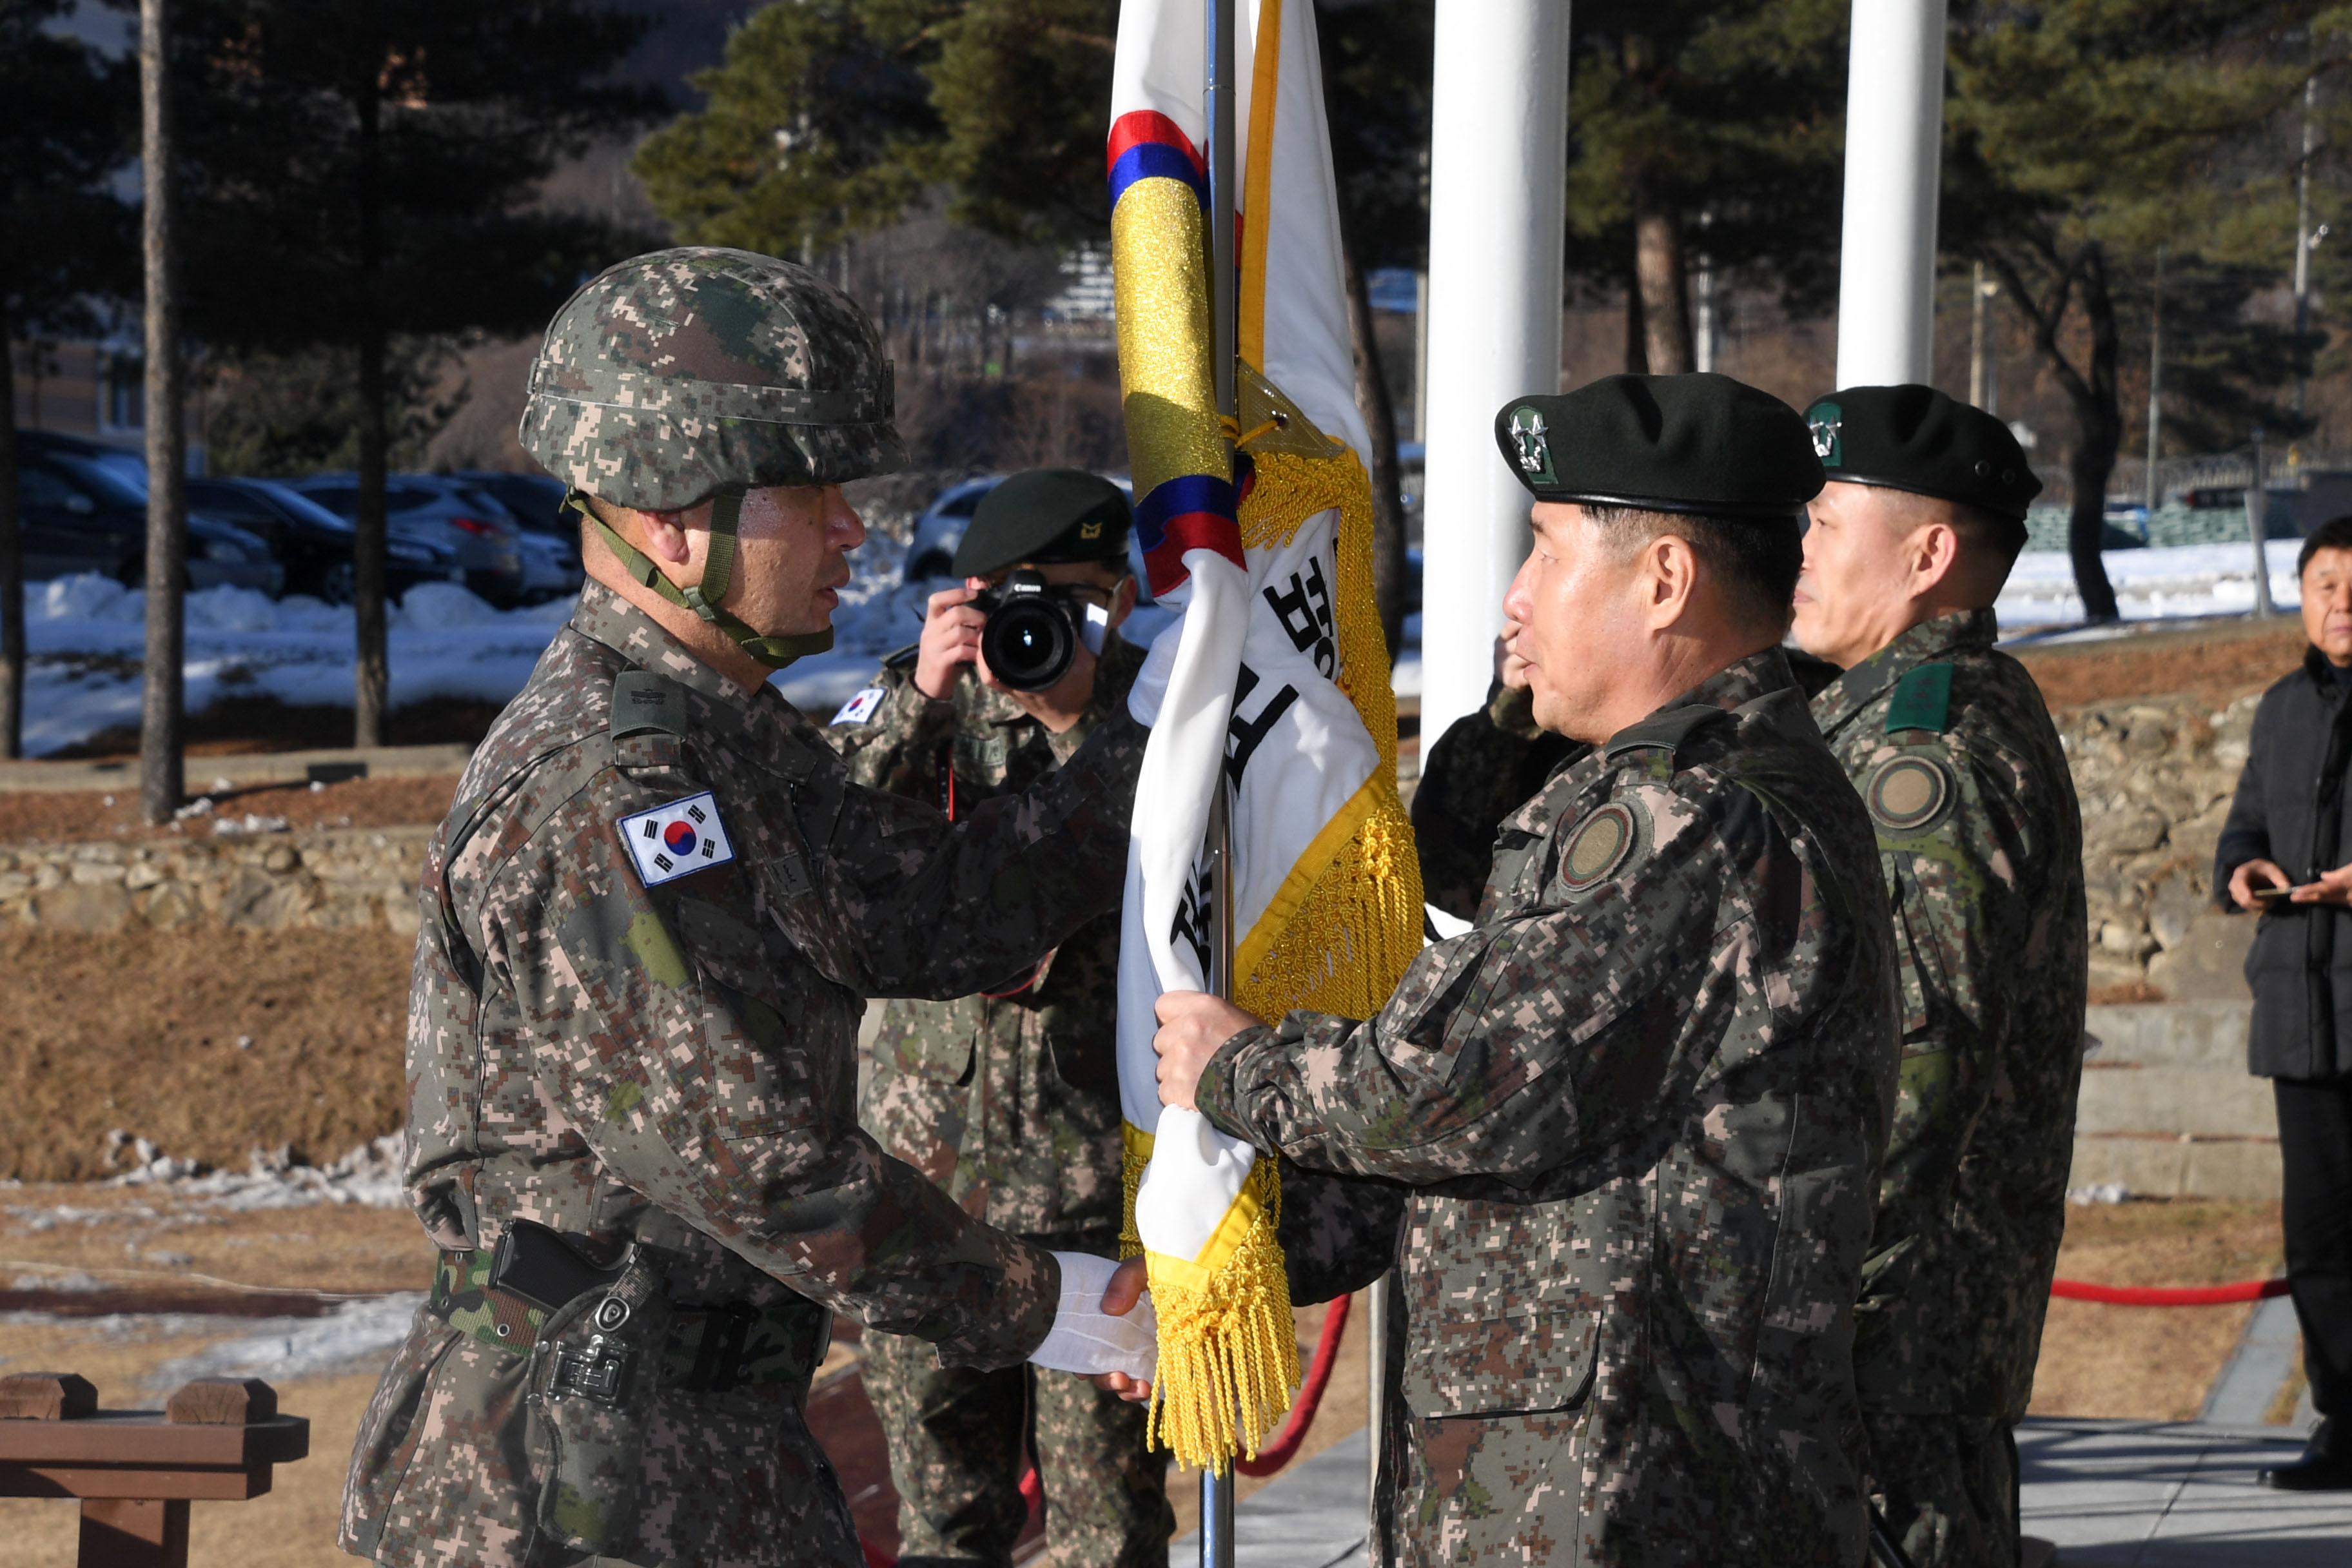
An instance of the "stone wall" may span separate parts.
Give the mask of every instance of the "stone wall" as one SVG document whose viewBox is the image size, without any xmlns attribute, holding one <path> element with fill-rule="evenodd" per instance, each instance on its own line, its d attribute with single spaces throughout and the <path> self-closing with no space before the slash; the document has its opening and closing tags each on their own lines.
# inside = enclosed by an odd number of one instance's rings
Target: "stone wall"
<svg viewBox="0 0 2352 1568">
<path fill-rule="evenodd" d="M 2210 879 L 2214 851 L 2248 748 L 2257 693 L 2248 693 L 2219 710 L 2192 697 L 2135 699 L 2089 706 L 2059 718 L 2083 812 L 2093 994 L 2117 1000 L 2243 1000 L 2245 993 L 2239 968 L 2252 933 L 2252 918 L 2223 914 L 2214 907 Z"/>
<path fill-rule="evenodd" d="M 2093 992 L 2109 1000 L 2243 1000 L 2240 965 L 2253 921 L 2215 911 L 2210 888 L 2210 860 L 2246 752 L 2256 695 L 2249 693 L 2218 710 L 2190 697 L 2136 699 L 2090 706 L 2061 716 L 2058 726 L 2073 767 L 2084 820 Z M 197 921 L 247 928 L 387 926 L 413 933 L 416 875 L 432 827 L 330 829 L 0 847 L 0 923 L 100 931 L 140 921 L 160 928 Z"/>
<path fill-rule="evenodd" d="M 107 931 L 142 923 L 157 929 L 200 923 L 248 929 L 387 927 L 404 935 L 416 930 L 415 889 L 423 856 L 433 827 L 352 828 L 0 847 L 0 925 L 27 925 L 64 931 Z"/>
</svg>

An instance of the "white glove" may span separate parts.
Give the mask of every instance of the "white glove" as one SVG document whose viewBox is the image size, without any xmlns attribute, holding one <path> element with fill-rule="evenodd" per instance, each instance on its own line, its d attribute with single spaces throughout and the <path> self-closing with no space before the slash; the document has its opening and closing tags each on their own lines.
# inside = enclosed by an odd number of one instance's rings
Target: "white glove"
<svg viewBox="0 0 2352 1568">
<path fill-rule="evenodd" d="M 1147 727 L 1155 724 L 1169 684 L 1185 620 L 1185 613 L 1181 612 L 1155 637 L 1130 688 L 1128 706 L 1132 718 Z"/>
<path fill-rule="evenodd" d="M 1054 1252 L 1062 1274 L 1057 1312 L 1046 1337 L 1028 1360 L 1046 1369 L 1093 1375 L 1119 1372 L 1139 1381 L 1150 1381 L 1156 1370 L 1156 1318 L 1148 1291 L 1125 1316 L 1104 1312 L 1100 1301 L 1118 1264 L 1113 1259 L 1081 1253 Z"/>
</svg>

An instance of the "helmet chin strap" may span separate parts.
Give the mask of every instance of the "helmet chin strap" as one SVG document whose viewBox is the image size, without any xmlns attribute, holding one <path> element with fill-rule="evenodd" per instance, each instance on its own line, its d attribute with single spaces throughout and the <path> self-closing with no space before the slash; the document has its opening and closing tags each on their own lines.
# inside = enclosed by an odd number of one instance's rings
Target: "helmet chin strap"
<svg viewBox="0 0 2352 1568">
<path fill-rule="evenodd" d="M 722 490 L 712 497 L 709 548 L 700 582 L 681 589 L 661 572 L 656 563 L 620 536 L 590 508 L 587 494 L 575 489 L 567 493 L 564 505 L 584 516 L 609 550 L 619 559 L 632 579 L 673 604 L 688 610 L 733 641 L 748 657 L 771 670 L 780 670 L 802 657 L 825 652 L 834 647 L 834 633 L 830 626 L 819 632 L 789 636 L 764 636 L 719 605 L 730 585 L 736 552 L 738 522 L 744 493 L 740 490 Z"/>
</svg>

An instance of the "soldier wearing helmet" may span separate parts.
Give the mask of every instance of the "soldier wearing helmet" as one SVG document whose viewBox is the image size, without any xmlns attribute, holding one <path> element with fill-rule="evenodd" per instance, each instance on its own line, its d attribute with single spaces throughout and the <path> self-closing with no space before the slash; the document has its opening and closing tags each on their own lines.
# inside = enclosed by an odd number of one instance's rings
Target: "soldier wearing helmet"
<svg viewBox="0 0 2352 1568">
<path fill-rule="evenodd" d="M 1027 973 L 1059 940 L 1118 900 L 1142 728 L 1109 713 L 1066 767 L 951 824 L 931 805 L 854 785 L 820 730 L 767 684 L 769 673 L 830 643 L 829 615 L 864 529 L 838 487 L 901 464 L 887 367 L 869 321 L 845 296 L 799 267 L 740 251 L 693 247 L 635 258 L 590 282 L 556 315 L 533 369 L 521 442 L 573 489 L 590 582 L 527 684 L 477 751 L 425 861 L 408 1042 L 407 1194 L 439 1255 L 434 1286 L 362 1420 L 349 1476 L 340 1543 L 384 1563 L 522 1568 L 583 1562 L 778 1564 L 860 1561 L 848 1509 L 802 1413 L 835 1311 L 932 1342 L 946 1365 L 1040 1363 L 1084 1373 L 1150 1367 L 1149 1313 L 1101 1314 L 1107 1260 L 1047 1251 L 977 1222 L 856 1125 L 855 1031 L 869 995 L 961 996 Z"/>
</svg>

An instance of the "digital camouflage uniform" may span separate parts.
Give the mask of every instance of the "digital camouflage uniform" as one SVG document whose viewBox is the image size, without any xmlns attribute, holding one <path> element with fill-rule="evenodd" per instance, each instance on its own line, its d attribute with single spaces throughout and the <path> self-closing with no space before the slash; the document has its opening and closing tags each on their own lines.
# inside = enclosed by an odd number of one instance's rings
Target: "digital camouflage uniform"
<svg viewBox="0 0 2352 1568">
<path fill-rule="evenodd" d="M 1121 1129 L 1114 1048 L 1118 918 L 1115 911 L 1086 923 L 1038 968 L 999 991 L 948 1002 L 893 1001 L 886 1006 L 861 1106 L 861 1121 L 884 1149 L 925 1173 L 977 1219 L 1052 1248 L 1115 1255 L 1121 1217 Z M 923 1342 L 879 1333 L 865 1339 L 865 1385 L 884 1424 L 900 1508 L 902 1563 L 1007 1561 L 1026 1513 L 1017 1491 L 1024 1448 L 1034 1447 L 1043 1477 L 1050 1542 L 1064 1562 L 1104 1567 L 1164 1563 L 1174 1520 L 1167 1500 L 1165 1456 L 1146 1451 L 1144 1410 L 1070 1374 L 1033 1368 L 942 1368 Z M 1057 735 L 963 666 L 950 699 L 933 703 L 913 684 L 914 649 L 887 660 L 872 692 L 859 694 L 826 732 L 857 783 L 966 813 L 983 800 L 1028 788 L 1072 758 L 1089 733 L 1124 708 L 1143 654 L 1113 634 L 1105 641 L 1087 715 Z"/>
<path fill-rule="evenodd" d="M 1811 708 L 1874 819 L 1893 912 L 1903 992 L 1902 1070 L 1877 1217 L 1857 1316 L 1856 1372 L 1883 1510 L 1919 1567 L 2013 1562 L 2018 1540 L 2011 1428 L 2026 1411 L 2061 1233 L 2082 1061 L 2087 937 L 2079 812 L 2064 754 L 2038 689 L 2021 665 L 1995 650 L 1995 616 L 1980 609 L 1916 625 L 1819 692 Z"/>
<path fill-rule="evenodd" d="M 1370 1023 L 1299 1013 L 1228 1041 L 1201 1078 L 1197 1103 L 1218 1127 L 1285 1156 L 1282 1233 L 1297 1297 L 1318 1300 L 1398 1268 L 1391 1410 L 1377 1499 L 1386 1562 L 1859 1566 L 1865 1552 L 1859 1425 L 1851 1373 L 1853 1311 L 1894 1084 L 1895 985 L 1887 918 L 1868 820 L 1814 727 L 1779 650 L 1739 660 L 1559 773 L 1506 822 L 1475 929 L 1427 948 Z"/>
<path fill-rule="evenodd" d="M 803 1411 L 835 1308 L 878 1330 L 922 1337 L 953 1364 L 1013 1365 L 1043 1342 L 1055 1316 L 1061 1271 L 1046 1251 L 975 1221 L 917 1171 L 886 1155 L 856 1123 L 856 1028 L 868 995 L 961 995 L 1016 975 L 1119 898 L 1141 729 L 1119 713 L 1050 780 L 950 825 L 933 806 L 855 785 L 821 731 L 763 681 L 750 690 L 696 656 L 632 603 L 594 581 L 473 757 L 425 864 L 407 1046 L 406 1190 L 440 1258 L 435 1284 L 361 1422 L 338 1539 L 346 1551 L 433 1568 L 550 1568 L 587 1560 L 703 1568 L 860 1562 L 849 1512 Z M 736 510 L 751 487 L 832 485 L 898 464 L 887 369 L 872 326 L 841 291 L 802 268 L 748 252 L 697 248 L 633 258 L 593 279 L 554 318 L 533 371 L 521 442 L 549 471 L 614 507 L 710 507 L 701 582 L 673 584 L 601 521 L 589 521 L 635 578 L 773 668 L 825 634 L 764 635 L 722 609 Z M 536 1237 L 531 1221 L 582 1255 L 568 1279 L 535 1274 L 541 1305 L 499 1281 L 495 1249 Z M 610 1283 L 578 1280 L 585 1267 L 617 1268 Z"/>
<path fill-rule="evenodd" d="M 1459 718 L 1425 750 L 1412 797 L 1412 816 L 1426 902 L 1463 920 L 1474 917 L 1492 864 L 1495 831 L 1505 816 L 1529 799 L 1561 762 L 1587 748 L 1537 726 L 1528 687 L 1507 688 L 1498 681 L 1491 685 L 1485 708 Z"/>
<path fill-rule="evenodd" d="M 870 1328 L 920 1336 L 956 1364 L 1014 1365 L 1045 1336 L 1059 1273 L 1044 1251 L 974 1222 L 915 1170 L 886 1156 L 855 1121 L 855 1036 L 865 995 L 956 994 L 1027 970 L 1057 936 L 1115 903 L 1125 860 L 1126 815 L 1143 731 L 1122 716 L 1101 725 L 1095 746 L 1029 795 L 990 803 L 951 827 L 932 807 L 853 785 L 819 730 L 765 686 L 749 693 L 687 652 L 641 611 L 596 584 L 476 753 L 427 858 L 409 1038 L 408 1193 L 435 1245 L 451 1253 L 492 1247 L 508 1219 L 526 1218 L 618 1248 L 629 1239 L 656 1249 L 670 1300 L 763 1309 L 804 1300 L 851 1312 Z M 353 1458 L 341 1543 L 390 1563 L 537 1565 L 576 1560 L 533 1523 L 551 1459 L 524 1389 L 537 1366 L 512 1303 L 452 1301 L 446 1289 L 418 1316 L 370 1407 Z M 635 1389 L 648 1425 L 636 1473 L 608 1478 L 617 1495 L 635 1490 L 638 1527 L 603 1549 L 634 1563 L 776 1564 L 858 1561 L 847 1510 L 801 1414 L 808 1367 L 770 1384 L 700 1394 L 662 1376 Z M 706 794 L 734 858 L 646 888 L 620 835 L 634 815 Z"/>
</svg>

